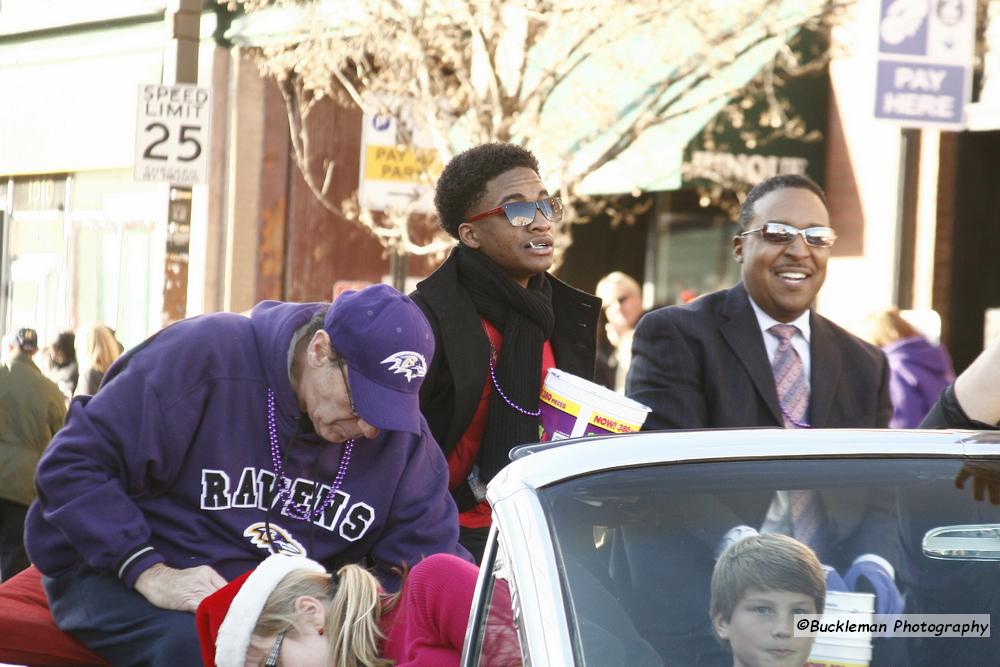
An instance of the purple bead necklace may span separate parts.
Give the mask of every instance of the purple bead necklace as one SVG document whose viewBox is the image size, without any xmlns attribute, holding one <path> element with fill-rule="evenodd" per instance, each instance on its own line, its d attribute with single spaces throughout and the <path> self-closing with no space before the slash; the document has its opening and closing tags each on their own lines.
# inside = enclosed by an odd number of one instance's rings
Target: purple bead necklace
<svg viewBox="0 0 1000 667">
<path fill-rule="evenodd" d="M 497 352 L 492 342 L 490 342 L 490 353 L 489 370 L 493 385 L 500 396 L 509 407 L 527 416 L 536 417 L 540 417 L 540 409 L 533 411 L 528 410 L 516 404 L 507 396 L 498 383 L 495 372 L 495 361 Z"/>
<path fill-rule="evenodd" d="M 350 464 L 355 439 L 350 439 L 344 443 L 344 450 L 340 459 L 338 471 L 332 484 L 323 502 L 311 514 L 307 504 L 300 504 L 291 501 L 290 492 L 290 484 L 284 484 L 288 481 L 285 476 L 282 463 L 275 418 L 275 400 L 273 390 L 268 386 L 267 393 L 267 420 L 273 469 L 279 489 L 279 501 L 287 510 L 288 515 L 299 520 L 314 520 L 320 517 L 323 513 L 332 503 L 337 492 L 340 488 Z"/>
</svg>

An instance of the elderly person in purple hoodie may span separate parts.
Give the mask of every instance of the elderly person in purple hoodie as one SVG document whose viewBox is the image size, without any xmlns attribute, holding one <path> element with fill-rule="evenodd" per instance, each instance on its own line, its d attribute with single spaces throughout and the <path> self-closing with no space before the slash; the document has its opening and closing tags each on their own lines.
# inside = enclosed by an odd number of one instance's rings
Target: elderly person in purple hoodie
<svg viewBox="0 0 1000 667">
<path fill-rule="evenodd" d="M 115 665 L 189 665 L 201 663 L 193 612 L 202 599 L 275 552 L 308 557 L 331 569 L 350 562 L 369 563 L 387 589 L 399 586 L 395 570 L 436 552 L 468 556 L 457 544 L 457 512 L 447 488 L 448 467 L 419 410 L 419 389 L 434 351 L 433 335 L 421 311 L 410 299 L 385 285 L 342 294 L 333 305 L 261 302 L 248 317 L 222 313 L 188 319 L 162 330 L 115 362 L 97 396 L 75 399 L 64 428 L 54 439 L 37 468 L 38 499 L 29 510 L 25 537 L 31 560 L 39 567 L 56 623 Z"/>
</svg>

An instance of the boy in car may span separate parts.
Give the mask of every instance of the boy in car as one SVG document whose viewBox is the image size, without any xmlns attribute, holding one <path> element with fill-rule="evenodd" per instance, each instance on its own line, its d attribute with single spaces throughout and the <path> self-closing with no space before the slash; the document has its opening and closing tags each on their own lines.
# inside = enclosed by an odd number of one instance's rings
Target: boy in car
<svg viewBox="0 0 1000 667">
<path fill-rule="evenodd" d="M 815 637 L 795 636 L 792 618 L 798 614 L 822 614 L 826 595 L 826 579 L 821 565 L 812 550 L 792 538 L 779 534 L 764 534 L 746 538 L 728 547 L 716 564 L 712 577 L 710 612 L 716 635 L 732 651 L 734 667 L 758 667 L 763 666 L 800 667 L 807 661 Z"/>
</svg>

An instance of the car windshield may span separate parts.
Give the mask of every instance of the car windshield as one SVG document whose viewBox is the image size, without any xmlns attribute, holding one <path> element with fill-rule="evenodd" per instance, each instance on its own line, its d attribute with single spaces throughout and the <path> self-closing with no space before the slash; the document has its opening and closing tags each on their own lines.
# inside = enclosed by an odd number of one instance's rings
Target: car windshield
<svg viewBox="0 0 1000 667">
<path fill-rule="evenodd" d="M 951 544 L 927 533 L 941 527 L 1000 523 L 1000 497 L 990 496 L 1000 488 L 1000 462 L 950 459 L 844 458 L 683 463 L 605 471 L 554 484 L 540 491 L 559 567 L 577 665 L 702 665 L 729 667 L 734 663 L 728 648 L 715 637 L 709 615 L 710 585 L 714 563 L 733 527 L 743 526 L 764 532 L 782 532 L 782 510 L 797 491 L 811 490 L 826 503 L 824 526 L 828 536 L 820 560 L 835 571 L 847 591 L 862 592 L 861 599 L 877 600 L 876 612 L 903 611 L 907 614 L 990 614 L 1000 607 L 1000 531 L 966 532 L 964 556 L 942 559 Z M 809 664 L 894 665 L 995 664 L 1000 651 L 1000 631 L 987 638 L 957 637 L 879 637 L 853 642 L 820 637 L 813 646 Z M 881 580 L 859 562 L 889 564 L 887 579 Z M 828 578 L 830 591 L 841 585 Z"/>
</svg>

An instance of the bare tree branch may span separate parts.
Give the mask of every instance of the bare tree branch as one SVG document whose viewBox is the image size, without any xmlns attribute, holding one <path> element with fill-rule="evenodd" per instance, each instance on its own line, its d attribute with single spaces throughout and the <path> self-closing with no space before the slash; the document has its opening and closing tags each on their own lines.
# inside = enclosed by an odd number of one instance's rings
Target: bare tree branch
<svg viewBox="0 0 1000 667">
<path fill-rule="evenodd" d="M 260 70 L 278 81 L 287 107 L 294 160 L 311 192 L 332 215 L 367 229 L 388 251 L 436 256 L 453 243 L 441 233 L 430 235 L 426 219 L 416 213 L 416 202 L 380 213 L 364 210 L 357 201 L 334 203 L 329 196 L 337 165 L 313 153 L 308 118 L 318 101 L 327 98 L 340 105 L 393 114 L 402 100 L 409 104 L 409 114 L 423 122 L 442 163 L 466 145 L 490 141 L 517 141 L 538 152 L 548 173 L 561 176 L 557 188 L 567 202 L 567 219 L 580 223 L 598 213 L 626 223 L 632 216 L 619 198 L 584 197 L 577 191 L 583 179 L 622 156 L 645 132 L 697 110 L 753 95 L 764 103 L 765 125 L 755 130 L 762 142 L 783 132 L 806 134 L 800 120 L 790 116 L 779 85 L 791 73 L 823 66 L 822 56 L 800 62 L 784 42 L 801 28 L 828 30 L 856 0 L 720 0 L 698 4 L 683 0 L 367 0 L 361 4 L 343 0 L 218 0 L 243 7 L 251 14 L 275 7 L 301 7 L 303 22 L 286 40 L 260 48 Z M 726 79 L 732 67 L 760 49 L 772 51 L 761 73 L 746 82 Z M 636 39 L 645 39 L 657 49 L 655 57 L 628 56 Z M 399 151 L 415 150 L 409 127 L 396 136 Z M 418 159 L 421 182 L 433 182 L 427 161 Z M 572 225 L 561 225 L 559 248 L 570 243 Z M 625 90 L 625 99 L 601 97 L 604 89 Z M 568 99 L 578 102 L 580 109 L 556 109 Z M 538 129 L 555 125 L 559 136 L 547 136 Z M 816 7 L 814 15 L 800 15 L 806 5 Z M 555 113 L 567 113 L 567 118 L 552 120 Z M 734 118 L 742 111 L 730 104 Z M 755 142 L 749 127 L 742 131 Z"/>
</svg>

